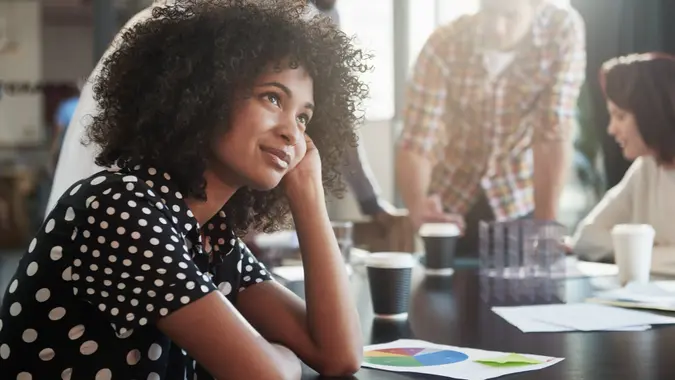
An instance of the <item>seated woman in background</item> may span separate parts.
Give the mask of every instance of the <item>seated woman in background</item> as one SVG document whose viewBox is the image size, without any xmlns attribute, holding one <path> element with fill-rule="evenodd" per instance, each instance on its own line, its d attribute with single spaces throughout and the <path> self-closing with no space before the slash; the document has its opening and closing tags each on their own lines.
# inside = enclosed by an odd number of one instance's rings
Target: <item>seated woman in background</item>
<svg viewBox="0 0 675 380">
<path fill-rule="evenodd" d="M 611 259 L 613 251 L 611 229 L 617 224 L 628 223 L 651 224 L 655 230 L 655 257 L 663 251 L 675 253 L 675 169 L 675 58 L 661 53 L 650 53 L 616 58 L 604 63 L 601 72 L 601 82 L 605 92 L 610 119 L 608 131 L 622 148 L 624 156 L 634 162 L 619 184 L 607 192 L 601 201 L 580 224 L 572 240 L 572 251 L 584 259 L 598 260 Z"/>
<path fill-rule="evenodd" d="M 358 75 L 367 68 L 345 34 L 335 29 L 325 17 L 306 17 L 304 6 L 292 1 L 245 2 L 220 0 L 153 9 L 154 18 L 125 31 L 118 50 L 106 60 L 94 89 L 101 109 L 89 129 L 90 140 L 101 148 L 96 164 L 111 168 L 75 184 L 63 195 L 31 243 L 8 289 L 0 313 L 0 373 L 7 379 L 295 379 L 301 377 L 301 360 L 324 375 L 347 376 L 360 368 L 362 349 L 361 331 L 343 260 L 326 212 L 324 187 L 341 190 L 339 168 L 345 146 L 355 142 L 353 127 L 360 119 L 355 115 L 367 92 Z M 306 303 L 272 279 L 237 236 L 253 229 L 266 230 L 286 224 L 291 214 L 298 232 L 306 276 Z"/>
</svg>

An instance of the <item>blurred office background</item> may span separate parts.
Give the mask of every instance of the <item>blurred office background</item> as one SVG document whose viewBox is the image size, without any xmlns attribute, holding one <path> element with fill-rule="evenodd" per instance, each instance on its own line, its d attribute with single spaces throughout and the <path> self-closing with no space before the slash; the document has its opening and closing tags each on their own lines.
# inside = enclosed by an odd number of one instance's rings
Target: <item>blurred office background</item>
<svg viewBox="0 0 675 380">
<path fill-rule="evenodd" d="M 119 28 L 134 14 L 150 4 L 150 0 L 0 0 L 0 156 L 0 289 L 30 237 L 41 222 L 49 190 L 54 159 L 53 148 L 59 106 L 77 95 L 77 85 L 89 74 Z M 560 203 L 560 220 L 572 228 L 604 191 L 622 175 L 628 163 L 622 161 L 615 143 L 604 134 L 607 117 L 596 76 L 600 63 L 615 55 L 655 50 L 674 51 L 675 38 L 668 38 L 675 26 L 665 22 L 675 9 L 675 2 L 667 0 L 553 0 L 564 6 L 575 6 L 585 19 L 588 33 L 588 81 L 580 103 L 579 124 L 575 130 L 574 159 L 571 163 L 569 181 Z M 374 70 L 366 75 L 371 87 L 372 97 L 367 105 L 367 122 L 362 127 L 362 140 L 385 199 L 398 203 L 393 172 L 393 151 L 398 130 L 403 91 L 409 71 L 426 39 L 436 27 L 478 9 L 480 0 L 336 0 L 343 30 L 358 38 L 359 43 L 374 54 Z M 331 200 L 330 209 L 334 219 L 358 219 L 360 215 L 354 202 L 348 194 L 344 200 Z"/>
</svg>

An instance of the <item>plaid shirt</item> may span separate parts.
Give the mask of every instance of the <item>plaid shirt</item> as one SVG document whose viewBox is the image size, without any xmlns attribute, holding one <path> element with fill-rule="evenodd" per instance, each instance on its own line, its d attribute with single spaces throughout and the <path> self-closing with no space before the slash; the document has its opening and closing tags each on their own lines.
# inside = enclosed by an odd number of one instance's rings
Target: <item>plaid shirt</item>
<svg viewBox="0 0 675 380">
<path fill-rule="evenodd" d="M 447 211 L 465 214 L 477 199 L 482 189 L 485 193 L 498 221 L 523 216 L 534 211 L 532 146 L 538 142 L 567 139 L 574 121 L 576 102 L 585 74 L 586 63 L 584 25 L 580 16 L 572 9 L 546 4 L 541 7 L 533 24 L 529 39 L 520 45 L 511 64 L 493 82 L 485 68 L 479 42 L 481 38 L 479 23 L 480 13 L 463 17 L 435 31 L 420 53 L 407 89 L 403 131 L 400 140 L 401 147 L 428 158 L 434 167 L 429 192 L 439 194 Z"/>
</svg>

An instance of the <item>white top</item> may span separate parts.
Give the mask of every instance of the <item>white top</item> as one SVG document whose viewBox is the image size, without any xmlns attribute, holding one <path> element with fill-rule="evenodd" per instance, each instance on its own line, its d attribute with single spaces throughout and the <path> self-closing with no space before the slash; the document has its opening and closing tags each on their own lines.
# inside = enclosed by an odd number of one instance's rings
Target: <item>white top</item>
<svg viewBox="0 0 675 380">
<path fill-rule="evenodd" d="M 92 116 L 99 112 L 98 103 L 94 100 L 92 86 L 101 72 L 104 59 L 116 49 L 120 42 L 122 31 L 152 17 L 151 7 L 143 10 L 130 19 L 116 36 L 110 46 L 96 66 L 83 86 L 77 106 L 66 132 L 60 153 L 52 187 L 45 215 L 49 214 L 61 196 L 72 184 L 101 170 L 94 162 L 98 147 L 93 144 L 84 145 L 83 140 L 86 136 L 86 128 L 92 121 Z M 159 2 L 154 5 L 162 4 Z"/>
<path fill-rule="evenodd" d="M 515 58 L 515 53 L 516 52 L 512 51 L 487 50 L 483 52 L 483 63 L 486 70 L 488 74 L 488 77 L 491 82 L 495 81 L 502 73 L 507 68 L 511 65 Z"/>
<path fill-rule="evenodd" d="M 611 235 L 611 230 L 615 225 L 627 223 L 648 224 L 654 228 L 655 232 L 654 244 L 654 256 L 675 255 L 675 170 L 661 168 L 652 157 L 640 157 L 631 166 L 620 183 L 606 193 L 601 201 L 579 225 L 572 241 L 574 252 L 586 258 L 594 260 L 611 257 L 613 251 Z"/>
</svg>

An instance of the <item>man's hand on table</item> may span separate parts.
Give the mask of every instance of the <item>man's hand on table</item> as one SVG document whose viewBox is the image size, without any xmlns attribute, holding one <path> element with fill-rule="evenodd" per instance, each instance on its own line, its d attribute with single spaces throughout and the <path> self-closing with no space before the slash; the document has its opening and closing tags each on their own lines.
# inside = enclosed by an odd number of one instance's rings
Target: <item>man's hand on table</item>
<svg viewBox="0 0 675 380">
<path fill-rule="evenodd" d="M 459 227 L 461 232 L 463 233 L 465 229 L 465 221 L 461 215 L 457 214 L 446 213 L 443 209 L 439 195 L 433 194 L 422 200 L 415 205 L 411 205 L 409 210 L 411 220 L 416 231 L 418 231 L 423 224 L 428 223 L 450 223 L 455 224 Z"/>
</svg>

